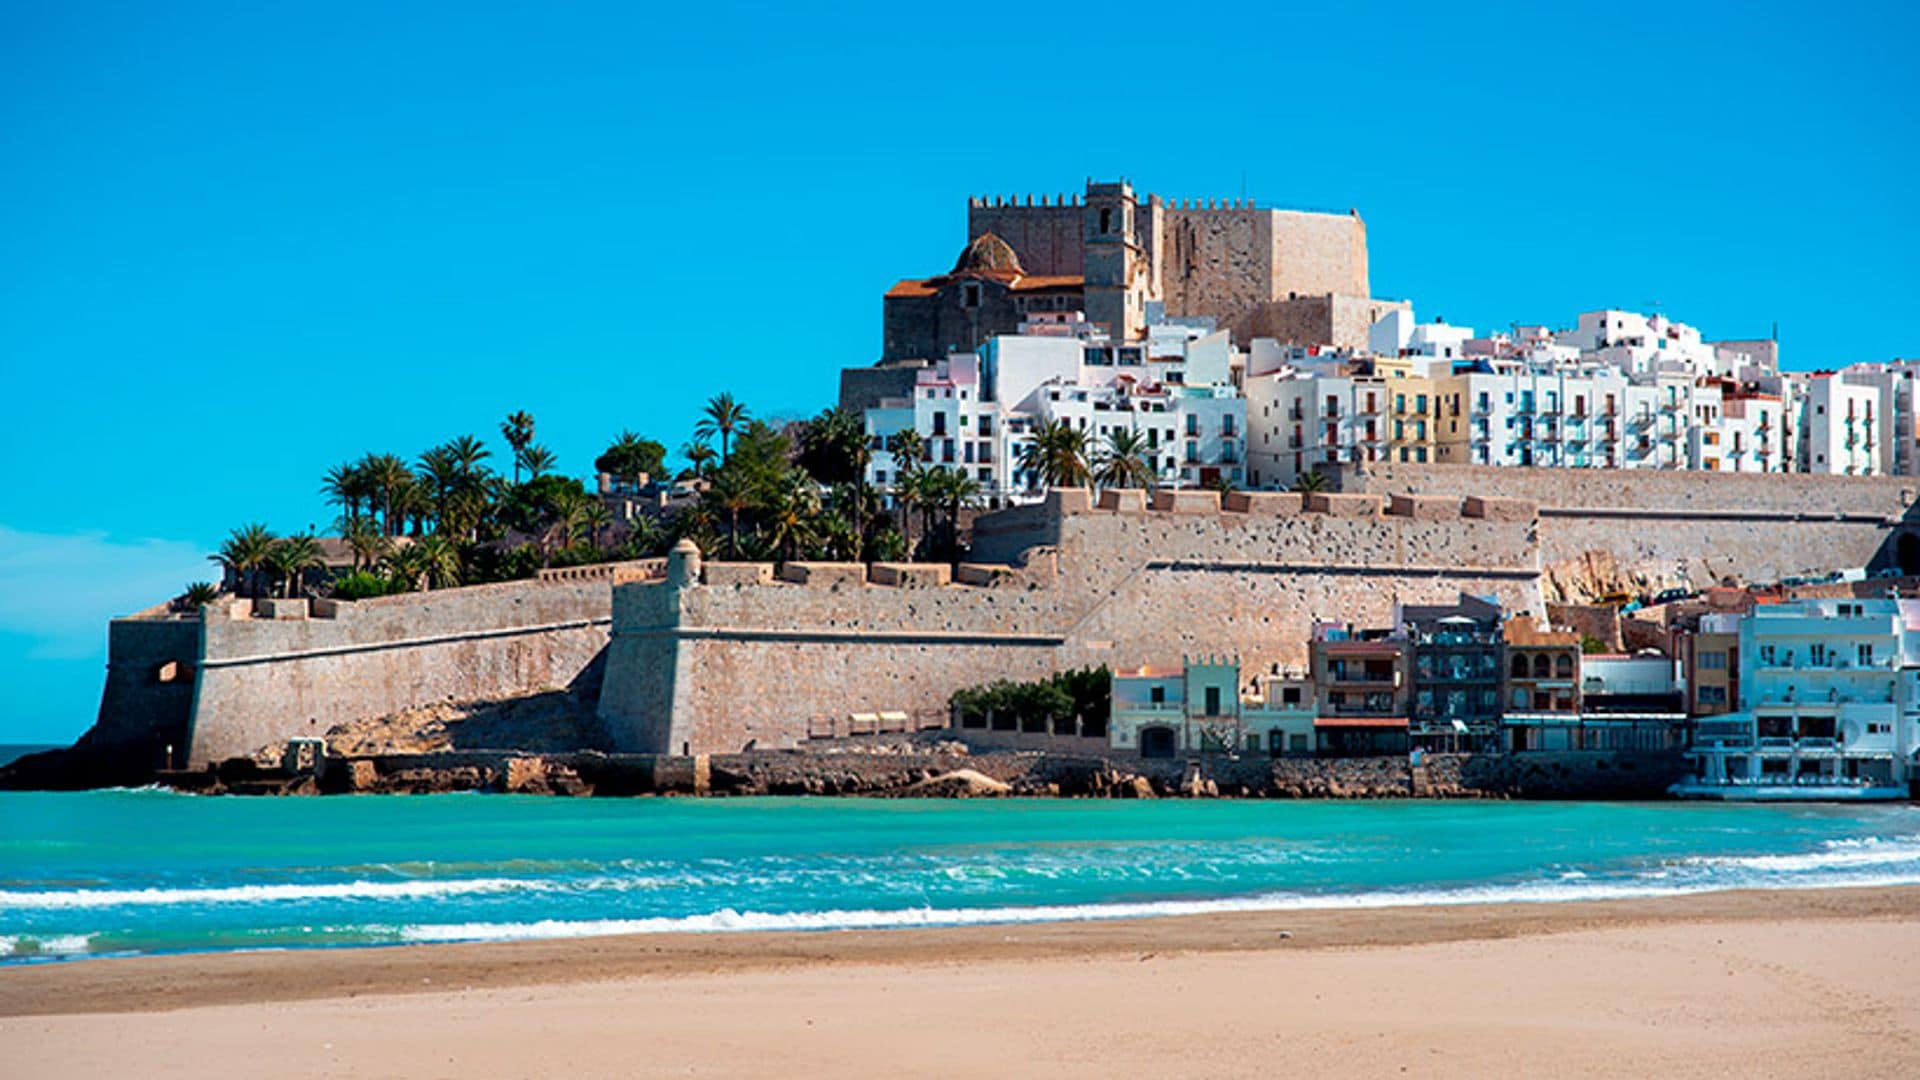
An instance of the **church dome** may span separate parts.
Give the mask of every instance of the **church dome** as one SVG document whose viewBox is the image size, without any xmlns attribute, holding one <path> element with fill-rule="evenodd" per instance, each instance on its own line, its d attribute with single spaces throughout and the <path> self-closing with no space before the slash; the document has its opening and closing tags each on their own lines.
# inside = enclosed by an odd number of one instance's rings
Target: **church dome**
<svg viewBox="0 0 1920 1080">
<path fill-rule="evenodd" d="M 964 248 L 951 273 L 955 275 L 973 273 L 1000 276 L 1021 276 L 1024 271 L 1012 247 L 992 232 L 985 232 L 971 242 Z"/>
</svg>

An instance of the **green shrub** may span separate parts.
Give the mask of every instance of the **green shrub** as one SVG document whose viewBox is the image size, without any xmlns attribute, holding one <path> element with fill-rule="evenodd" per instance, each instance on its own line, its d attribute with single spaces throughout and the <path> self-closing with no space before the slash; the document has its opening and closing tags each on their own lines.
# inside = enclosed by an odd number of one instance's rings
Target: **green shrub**
<svg viewBox="0 0 1920 1080">
<path fill-rule="evenodd" d="M 351 601 L 381 596 L 397 591 L 389 578 L 366 570 L 355 570 L 334 580 L 332 584 L 332 596 L 337 599 Z"/>
<path fill-rule="evenodd" d="M 1015 682 L 1003 679 L 954 692 L 949 705 L 960 715 L 963 726 L 982 727 L 990 716 L 1002 723 L 1025 730 L 1035 730 L 1075 716 L 1104 725 L 1111 711 L 1111 672 L 1104 666 L 1065 671 L 1036 682 Z"/>
</svg>

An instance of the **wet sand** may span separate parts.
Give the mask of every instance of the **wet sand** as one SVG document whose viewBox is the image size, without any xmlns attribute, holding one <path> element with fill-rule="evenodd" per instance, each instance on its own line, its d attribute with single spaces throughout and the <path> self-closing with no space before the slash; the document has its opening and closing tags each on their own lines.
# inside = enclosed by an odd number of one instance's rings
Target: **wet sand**
<svg viewBox="0 0 1920 1080">
<path fill-rule="evenodd" d="M 1870 1076 L 1920 1073 L 1920 997 L 1911 990 L 1920 955 L 1920 888 L 1721 893 L 1648 900 L 1232 914 L 1160 919 L 870 932 L 682 935 L 87 961 L 0 970 L 0 1039 L 9 1076 L 447 1075 L 770 1076 L 1111 1075 L 1121 1070 L 1177 1075 L 1467 1075 Z"/>
</svg>

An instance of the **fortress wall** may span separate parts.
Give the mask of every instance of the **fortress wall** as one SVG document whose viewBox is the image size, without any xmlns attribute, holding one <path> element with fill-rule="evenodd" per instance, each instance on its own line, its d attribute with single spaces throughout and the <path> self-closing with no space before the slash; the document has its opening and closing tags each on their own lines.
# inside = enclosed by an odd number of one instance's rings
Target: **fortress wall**
<svg viewBox="0 0 1920 1080">
<path fill-rule="evenodd" d="M 1250 340 L 1253 313 L 1260 305 L 1286 294 L 1276 294 L 1274 212 L 1242 209 L 1167 209 L 1164 214 L 1165 237 L 1162 256 L 1163 292 L 1169 314 L 1184 316 L 1213 316 L 1240 341 Z"/>
<path fill-rule="evenodd" d="M 1797 474 L 1712 473 L 1695 471 L 1529 468 L 1461 465 L 1420 465 L 1370 462 L 1356 489 L 1349 480 L 1345 488 L 1383 494 L 1494 495 L 1528 499 L 1543 507 L 1832 514 L 1837 512 L 1901 518 L 1910 510 L 1920 487 L 1920 477 L 1855 477 Z"/>
<path fill-rule="evenodd" d="M 1541 558 L 1547 567 L 1581 560 L 1590 552 L 1607 552 L 1628 572 L 1643 577 L 1649 587 L 1682 584 L 1698 589 L 1717 584 L 1727 577 L 1742 582 L 1767 583 L 1797 576 L 1815 576 L 1845 567 L 1878 567 L 1891 563 L 1890 527 L 1870 521 L 1840 522 L 1830 516 L 1825 522 L 1758 519 L 1671 519 L 1659 522 L 1608 517 L 1543 517 L 1541 524 Z"/>
<path fill-rule="evenodd" d="M 1373 626 L 1390 623 L 1395 602 L 1434 603 L 1454 601 L 1460 590 L 1495 595 L 1511 610 L 1541 611 L 1535 555 L 1526 523 L 1295 514 L 1190 516 L 1149 513 L 1068 514 L 1063 521 L 1059 546 L 1059 588 L 1096 601 L 1069 631 L 1066 666 L 1103 662 L 1120 667 L 1170 663 L 1185 654 L 1238 653 L 1249 671 L 1264 670 L 1272 664 L 1304 665 L 1312 621 L 1336 618 Z"/>
<path fill-rule="evenodd" d="M 202 628 L 198 619 L 144 617 L 113 620 L 109 625 L 107 671 L 97 722 L 82 739 L 83 745 L 135 757 L 154 767 L 165 765 L 166 747 L 174 747 L 177 760 L 188 745 Z"/>
<path fill-rule="evenodd" d="M 641 752 L 712 753 L 803 742 L 812 722 L 856 712 L 942 710 L 953 690 L 1001 678 L 1028 679 L 1069 667 L 1173 662 L 1186 653 L 1241 654 L 1251 674 L 1275 663 L 1304 664 L 1310 622 L 1318 617 L 1384 624 L 1396 603 L 1451 601 L 1460 589 L 1495 594 L 1514 609 L 1540 610 L 1537 565 L 1526 522 L 1276 514 L 1059 511 L 1061 501 L 1083 501 L 1084 493 L 1060 493 L 1053 508 L 1012 510 L 1003 538 L 1024 534 L 1057 539 L 1053 577 L 995 585 L 898 588 L 870 584 L 766 583 L 728 571 L 724 584 L 617 585 L 614 636 L 601 711 L 621 748 Z"/>
<path fill-rule="evenodd" d="M 1026 274 L 1046 276 L 1057 275 L 1080 276 L 1084 265 L 1084 206 L 1072 204 L 1064 206 L 992 206 L 970 205 L 968 213 L 968 242 L 988 232 L 993 232 L 1013 247 Z"/>
<path fill-rule="evenodd" d="M 337 724 L 440 701 L 486 699 L 566 686 L 581 678 L 605 647 L 610 621 L 610 581 L 603 579 L 516 582 L 387 597 L 335 606 L 335 618 L 270 619 L 238 617 L 214 607 L 206 613 L 190 740 L 193 765 L 243 753 L 296 736 L 320 736 Z"/>
<path fill-rule="evenodd" d="M 1308 294 L 1330 293 L 1356 297 L 1370 296 L 1365 225 L 1357 216 L 1286 210 L 1264 211 L 1271 216 L 1270 233 L 1273 298 L 1283 298 L 1291 293 Z"/>
<path fill-rule="evenodd" d="M 1674 471 L 1538 469 L 1453 465 L 1374 464 L 1362 476 L 1343 475 L 1342 487 L 1377 493 L 1458 495 L 1489 491 L 1535 501 L 1540 505 L 1539 540 L 1543 564 L 1552 567 L 1598 552 L 1608 553 L 1629 572 L 1652 582 L 1705 586 L 1729 576 L 1756 583 L 1853 566 L 1877 568 L 1895 564 L 1903 537 L 1920 534 L 1920 512 L 1913 506 L 1920 478 L 1739 474 Z"/>
</svg>

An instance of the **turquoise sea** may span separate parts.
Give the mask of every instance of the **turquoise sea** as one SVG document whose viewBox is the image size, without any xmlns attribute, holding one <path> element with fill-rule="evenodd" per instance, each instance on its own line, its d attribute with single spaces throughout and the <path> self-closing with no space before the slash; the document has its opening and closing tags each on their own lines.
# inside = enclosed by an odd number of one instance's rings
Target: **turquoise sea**
<svg viewBox="0 0 1920 1080">
<path fill-rule="evenodd" d="M 1920 883 L 1920 806 L 1831 807 L 1499 802 L 1031 801 L 885 801 L 813 799 L 567 799 L 474 795 L 314 798 L 208 798 L 141 790 L 68 794 L 0 793 L 0 963 L 118 954 L 577 936 L 660 931 L 882 927 L 1093 918 L 1254 909 L 1563 900 L 1729 889 Z"/>
</svg>

